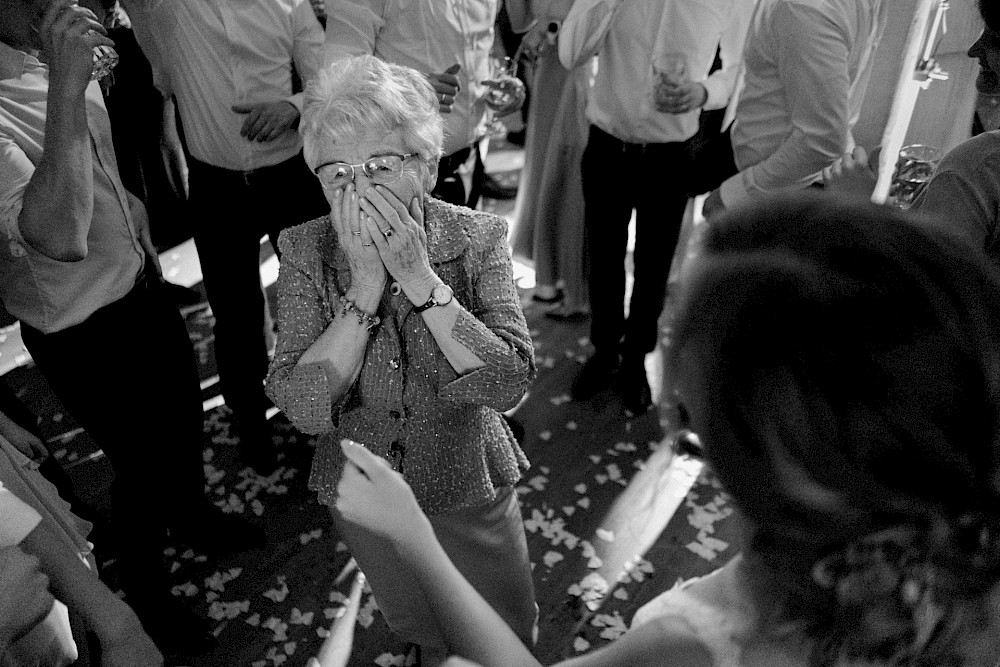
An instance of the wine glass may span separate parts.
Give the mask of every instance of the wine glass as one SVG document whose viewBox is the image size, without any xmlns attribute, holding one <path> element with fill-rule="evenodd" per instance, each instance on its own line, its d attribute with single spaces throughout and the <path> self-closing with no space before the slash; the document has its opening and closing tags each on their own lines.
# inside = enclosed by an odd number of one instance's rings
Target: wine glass
<svg viewBox="0 0 1000 667">
<path fill-rule="evenodd" d="M 933 175 L 942 156 L 942 151 L 938 148 L 932 146 L 916 144 L 903 147 L 900 151 L 895 171 L 892 178 L 889 195 L 894 204 L 904 210 L 910 207 L 916 198 L 926 185 Z"/>
<path fill-rule="evenodd" d="M 517 62 L 509 57 L 494 57 L 490 59 L 491 69 L 491 78 L 484 99 L 486 105 L 491 110 L 489 123 L 487 127 L 487 137 L 496 138 L 506 136 L 507 130 L 499 118 L 518 109 L 523 101 L 525 93 L 525 85 L 516 77 L 517 71 Z"/>
</svg>

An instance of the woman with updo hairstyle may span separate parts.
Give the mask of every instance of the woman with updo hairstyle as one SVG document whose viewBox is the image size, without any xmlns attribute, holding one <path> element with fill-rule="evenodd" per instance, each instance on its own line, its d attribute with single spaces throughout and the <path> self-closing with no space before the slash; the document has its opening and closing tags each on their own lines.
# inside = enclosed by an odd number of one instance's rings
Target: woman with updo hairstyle
<svg viewBox="0 0 1000 667">
<path fill-rule="evenodd" d="M 802 194 L 765 201 L 711 221 L 686 282 L 669 354 L 669 368 L 705 446 L 706 458 L 737 506 L 745 531 L 744 552 L 715 572 L 670 589 L 637 611 L 628 634 L 608 646 L 565 663 L 574 667 L 715 666 L 734 667 L 846 667 L 850 666 L 995 667 L 1000 653 L 1000 289 L 1000 278 L 981 250 L 937 228 L 913 222 L 895 209 Z M 344 514 L 385 534 L 417 577 L 453 653 L 485 666 L 537 665 L 535 658 L 481 601 L 445 557 L 403 480 L 360 448 L 343 443 L 348 459 L 337 502 Z"/>
</svg>

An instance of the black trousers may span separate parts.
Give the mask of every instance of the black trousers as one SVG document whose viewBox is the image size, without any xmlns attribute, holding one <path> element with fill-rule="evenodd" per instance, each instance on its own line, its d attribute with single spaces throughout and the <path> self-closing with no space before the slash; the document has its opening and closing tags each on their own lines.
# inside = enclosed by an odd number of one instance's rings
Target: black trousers
<svg viewBox="0 0 1000 667">
<path fill-rule="evenodd" d="M 688 197 L 685 180 L 690 164 L 690 156 L 685 143 L 641 144 L 626 143 L 591 125 L 588 144 L 582 159 L 582 182 L 585 205 L 585 227 L 589 260 L 589 293 L 592 312 L 591 339 L 598 353 L 616 354 L 623 350 L 633 356 L 653 351 L 657 338 L 657 321 L 665 303 L 667 280 Z M 636 240 L 634 254 L 634 282 L 627 321 L 624 314 L 625 264 L 629 222 L 634 208 L 636 212 Z"/>
<path fill-rule="evenodd" d="M 688 177 L 688 192 L 693 197 L 714 190 L 730 177 L 739 171 L 735 164 L 730 135 L 730 130 L 726 129 L 723 133 L 695 136 L 699 140 L 691 145 L 693 164 Z"/>
<path fill-rule="evenodd" d="M 168 527 L 195 521 L 206 506 L 202 458 L 203 416 L 197 364 L 184 321 L 156 278 L 145 273 L 127 296 L 94 312 L 85 322 L 49 335 L 22 323 L 22 340 L 56 396 L 107 456 L 116 473 L 111 488 L 111 511 L 123 586 L 128 593 L 165 592 L 167 579 L 161 558 Z"/>
<path fill-rule="evenodd" d="M 265 413 L 270 404 L 264 393 L 263 381 L 266 375 L 268 362 L 264 330 L 264 299 L 260 277 L 260 238 L 266 233 L 275 249 L 281 230 L 329 213 L 329 207 L 317 178 L 312 174 L 300 154 L 288 161 L 248 173 L 225 170 L 192 159 L 189 164 L 189 208 L 197 218 L 194 237 L 200 260 L 206 292 L 215 317 L 215 354 L 222 392 L 236 419 L 237 433 L 243 443 L 268 441 Z"/>
<path fill-rule="evenodd" d="M 442 201 L 475 209 L 481 196 L 485 179 L 485 165 L 477 143 L 440 159 L 437 183 L 431 194 Z M 475 155 L 475 161 L 469 190 L 467 191 L 458 171 L 473 151 Z"/>
</svg>

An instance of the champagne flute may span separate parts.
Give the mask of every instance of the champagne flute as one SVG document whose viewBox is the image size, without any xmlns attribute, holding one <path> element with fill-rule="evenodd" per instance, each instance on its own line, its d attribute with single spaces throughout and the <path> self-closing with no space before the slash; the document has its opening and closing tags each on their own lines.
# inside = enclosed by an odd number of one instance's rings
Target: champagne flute
<svg viewBox="0 0 1000 667">
<path fill-rule="evenodd" d="M 524 99 L 525 85 L 516 77 L 517 69 L 517 62 L 509 57 L 493 57 L 490 62 L 491 66 L 491 81 L 483 101 L 491 111 L 490 116 L 490 121 L 487 127 L 487 136 L 494 138 L 505 137 L 508 131 L 498 118 L 516 110 Z"/>
</svg>

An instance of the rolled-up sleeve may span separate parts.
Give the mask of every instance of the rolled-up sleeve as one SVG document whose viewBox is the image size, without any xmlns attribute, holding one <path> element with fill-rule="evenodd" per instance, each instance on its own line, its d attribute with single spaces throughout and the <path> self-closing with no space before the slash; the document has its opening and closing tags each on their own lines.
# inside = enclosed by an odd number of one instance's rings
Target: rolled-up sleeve
<svg viewBox="0 0 1000 667">
<path fill-rule="evenodd" d="M 18 222 L 22 208 L 24 192 L 33 175 L 35 168 L 28 157 L 12 138 L 0 130 L 0 223 L 9 242 L 24 243 Z"/>
<path fill-rule="evenodd" d="M 17 545 L 41 523 L 41 516 L 37 511 L 13 494 L 0 483 L 0 547 Z"/>
<path fill-rule="evenodd" d="M 485 362 L 484 366 L 460 376 L 443 387 L 439 395 L 444 400 L 485 405 L 501 411 L 513 408 L 525 394 L 535 376 L 534 350 L 514 281 L 511 259 L 506 240 L 506 222 L 492 215 L 486 226 L 486 241 L 475 260 L 478 271 L 474 277 L 472 303 L 463 305 L 452 331 L 452 336 Z"/>
<path fill-rule="evenodd" d="M 266 386 L 267 395 L 298 429 L 309 434 L 329 432 L 335 425 L 335 412 L 342 399 L 335 405 L 331 396 L 326 372 L 319 363 L 298 365 L 300 357 L 320 336 L 329 324 L 322 296 L 321 267 L 317 266 L 315 275 L 299 260 L 297 247 L 283 234 L 278 242 L 283 254 L 278 279 L 278 318 L 280 329 L 274 357 L 270 365 Z"/>
</svg>

